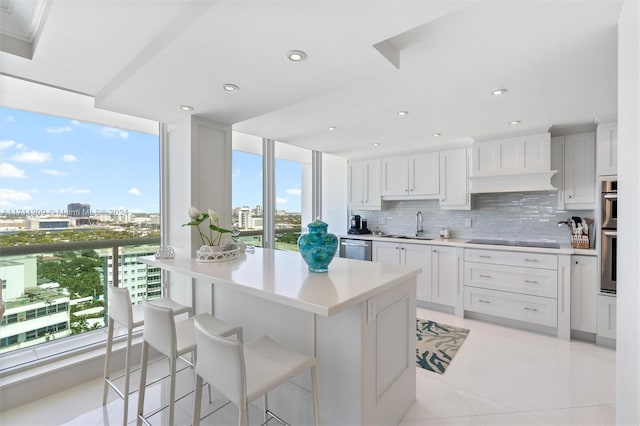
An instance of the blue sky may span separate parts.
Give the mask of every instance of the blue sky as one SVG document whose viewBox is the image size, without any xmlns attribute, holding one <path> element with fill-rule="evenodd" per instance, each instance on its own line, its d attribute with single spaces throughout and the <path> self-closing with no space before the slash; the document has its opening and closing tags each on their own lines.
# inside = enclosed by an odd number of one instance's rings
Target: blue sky
<svg viewBox="0 0 640 426">
<path fill-rule="evenodd" d="M 144 212 L 159 213 L 159 159 L 158 136 L 57 117 L 0 107 L 0 212 L 30 211 L 65 212 L 68 203 L 89 203 L 93 211 L 125 210 L 131 213 Z M 233 207 L 262 205 L 262 168 L 260 156 L 236 152 L 233 163 Z M 299 163 L 288 161 L 276 161 L 276 179 L 277 209 L 300 212 L 301 167 Z"/>
</svg>

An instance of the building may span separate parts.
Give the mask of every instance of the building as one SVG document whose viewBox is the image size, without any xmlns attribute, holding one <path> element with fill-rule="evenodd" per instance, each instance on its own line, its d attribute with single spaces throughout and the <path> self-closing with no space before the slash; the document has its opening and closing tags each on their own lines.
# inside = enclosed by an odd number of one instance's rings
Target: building
<svg viewBox="0 0 640 426">
<path fill-rule="evenodd" d="M 70 299 L 68 292 L 64 289 L 60 289 L 58 284 L 49 282 L 38 285 L 36 278 L 37 259 L 35 255 L 26 257 L 0 260 L 0 277 L 3 289 L 3 302 L 5 306 L 5 312 L 0 323 L 0 353 L 27 347 L 55 339 L 67 336 L 71 334 L 69 309 Z"/>
<path fill-rule="evenodd" d="M 91 209 L 90 204 L 75 203 L 71 203 L 67 205 L 67 213 L 69 217 L 80 218 L 89 218 L 91 215 Z"/>
</svg>

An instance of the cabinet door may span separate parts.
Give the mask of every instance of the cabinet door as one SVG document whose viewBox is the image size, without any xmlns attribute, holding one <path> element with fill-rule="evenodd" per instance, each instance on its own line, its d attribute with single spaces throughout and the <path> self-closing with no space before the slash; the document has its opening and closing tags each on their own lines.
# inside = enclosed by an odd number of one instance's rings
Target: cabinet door
<svg viewBox="0 0 640 426">
<path fill-rule="evenodd" d="M 467 178 L 468 166 L 468 157 L 469 149 L 460 149 L 440 152 L 440 205 L 442 208 L 455 209 L 470 209 L 470 196 L 468 190 Z"/>
<path fill-rule="evenodd" d="M 358 208 L 363 205 L 364 195 L 364 170 L 366 162 L 349 162 L 348 171 L 348 201 L 349 207 Z"/>
<path fill-rule="evenodd" d="M 592 333 L 596 333 L 597 319 L 597 296 L 598 292 L 597 257 L 593 256 L 571 256 L 571 288 L 570 292 L 571 298 L 571 329 Z"/>
<path fill-rule="evenodd" d="M 417 298 L 418 300 L 430 302 L 432 293 L 431 288 L 431 247 L 426 245 L 412 244 L 401 244 L 401 256 L 403 259 L 402 263 L 406 265 L 420 267 L 422 268 L 422 272 L 417 277 Z"/>
<path fill-rule="evenodd" d="M 400 264 L 400 244 L 396 243 L 388 242 L 382 242 L 374 241 L 372 245 L 372 260 L 376 262 L 394 264 Z"/>
<path fill-rule="evenodd" d="M 409 173 L 408 177 L 409 195 L 435 195 L 439 194 L 440 188 L 439 155 L 438 151 L 420 155 L 410 156 L 408 160 Z"/>
<path fill-rule="evenodd" d="M 612 339 L 616 339 L 616 296 L 597 295 L 598 300 L 597 305 L 598 305 L 597 322 L 597 336 Z"/>
<path fill-rule="evenodd" d="M 407 157 L 399 157 L 382 160 L 382 184 L 381 193 L 384 197 L 386 195 L 393 196 L 399 196 L 408 195 L 408 168 Z"/>
<path fill-rule="evenodd" d="M 597 172 L 599 176 L 610 175 L 617 175 L 617 122 L 609 122 L 607 123 L 603 123 L 598 126 L 596 134 L 597 154 Z"/>
<path fill-rule="evenodd" d="M 432 278 L 431 282 L 432 290 L 432 302 L 450 306 L 454 306 L 454 295 L 457 279 L 456 256 L 455 247 L 432 246 Z"/>
<path fill-rule="evenodd" d="M 564 184 L 565 208 L 570 209 L 580 208 L 581 209 L 595 209 L 595 180 L 595 138 L 593 132 L 565 136 L 564 147 L 564 164 L 565 168 L 564 179 Z"/>
<path fill-rule="evenodd" d="M 364 163 L 363 178 L 364 187 L 363 194 L 363 203 L 364 207 L 373 208 L 381 208 L 381 178 L 380 174 L 381 170 L 381 160 L 371 160 Z"/>
</svg>

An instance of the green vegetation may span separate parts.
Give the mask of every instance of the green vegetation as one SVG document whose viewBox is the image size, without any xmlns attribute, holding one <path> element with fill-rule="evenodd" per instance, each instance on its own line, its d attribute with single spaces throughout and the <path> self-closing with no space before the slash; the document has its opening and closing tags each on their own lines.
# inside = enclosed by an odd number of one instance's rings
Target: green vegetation
<svg viewBox="0 0 640 426">
<path fill-rule="evenodd" d="M 104 294 L 104 288 L 102 282 L 102 261 L 94 251 L 90 250 L 85 250 L 81 252 L 74 251 L 57 253 L 50 257 L 38 256 L 38 278 L 47 280 L 59 283 L 61 287 L 68 288 L 72 298 L 76 298 L 100 295 Z"/>
<path fill-rule="evenodd" d="M 121 239 L 145 237 L 159 237 L 160 233 L 159 229 L 139 229 L 136 227 L 126 225 L 117 230 L 106 228 L 87 229 L 77 230 L 72 229 L 57 231 L 44 230 L 30 231 L 20 231 L 15 233 L 3 235 L 0 239 L 0 246 L 8 246 L 41 244 L 58 243 L 72 241 L 89 241 L 115 239 Z"/>
</svg>

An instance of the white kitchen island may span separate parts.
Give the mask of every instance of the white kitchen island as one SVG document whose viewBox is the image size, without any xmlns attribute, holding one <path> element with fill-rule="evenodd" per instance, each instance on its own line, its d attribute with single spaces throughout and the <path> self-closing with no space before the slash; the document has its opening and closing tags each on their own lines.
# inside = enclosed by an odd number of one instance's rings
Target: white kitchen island
<svg viewBox="0 0 640 426">
<path fill-rule="evenodd" d="M 213 285 L 212 313 L 221 319 L 244 326 L 245 342 L 265 333 L 289 348 L 318 357 L 321 421 L 325 425 L 385 425 L 398 424 L 415 399 L 415 365 L 416 277 L 421 268 L 337 258 L 333 260 L 327 273 L 311 273 L 298 253 L 259 248 L 235 260 L 221 263 L 200 263 L 191 258 L 156 259 L 153 255 L 139 258 L 141 262 L 192 278 L 195 285 Z M 312 424 L 311 383 L 307 374 L 302 374 L 269 395 L 270 409 L 292 424 Z"/>
</svg>

